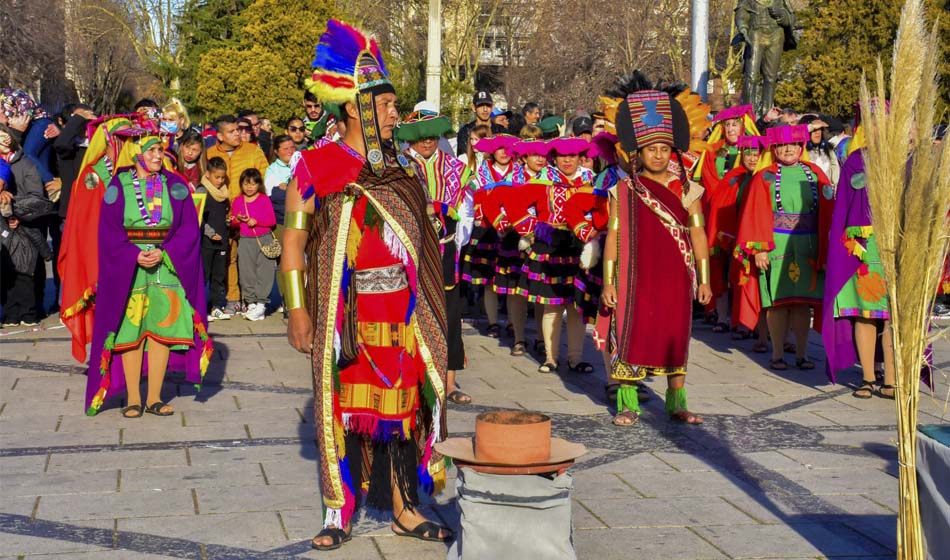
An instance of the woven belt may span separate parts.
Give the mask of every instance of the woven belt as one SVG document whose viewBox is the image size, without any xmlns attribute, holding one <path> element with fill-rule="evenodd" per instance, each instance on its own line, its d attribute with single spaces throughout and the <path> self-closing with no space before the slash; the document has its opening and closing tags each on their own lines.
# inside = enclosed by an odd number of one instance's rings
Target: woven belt
<svg viewBox="0 0 950 560">
<path fill-rule="evenodd" d="M 802 214 L 793 214 L 781 212 L 773 212 L 774 231 L 781 233 L 792 234 L 807 234 L 816 233 L 818 228 L 818 216 L 816 213 Z"/>
<path fill-rule="evenodd" d="M 145 242 L 150 243 L 159 244 L 163 242 L 168 233 L 170 228 L 138 228 L 136 229 L 127 229 L 126 231 L 129 241 L 141 243 Z"/>
<path fill-rule="evenodd" d="M 390 293 L 408 288 L 408 280 L 403 264 L 397 264 L 389 266 L 355 271 L 353 278 L 355 288 L 358 293 Z"/>
</svg>

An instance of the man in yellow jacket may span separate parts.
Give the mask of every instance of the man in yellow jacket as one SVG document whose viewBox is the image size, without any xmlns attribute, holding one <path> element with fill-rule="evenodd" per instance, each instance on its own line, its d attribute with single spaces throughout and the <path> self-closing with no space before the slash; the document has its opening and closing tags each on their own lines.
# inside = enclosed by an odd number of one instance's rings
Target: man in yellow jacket
<svg viewBox="0 0 950 560">
<path fill-rule="evenodd" d="M 217 143 L 207 149 L 207 158 L 220 157 L 227 163 L 229 184 L 229 194 L 232 201 L 241 194 L 239 178 L 245 169 L 256 168 L 261 172 L 262 176 L 266 173 L 268 162 L 262 150 L 255 144 L 242 142 L 237 124 L 237 119 L 232 115 L 221 115 L 215 122 L 215 127 L 217 131 Z M 227 313 L 234 314 L 241 311 L 242 307 L 240 290 L 238 280 L 237 253 L 237 241 L 233 236 L 230 243 L 229 267 L 228 272 Z"/>
</svg>

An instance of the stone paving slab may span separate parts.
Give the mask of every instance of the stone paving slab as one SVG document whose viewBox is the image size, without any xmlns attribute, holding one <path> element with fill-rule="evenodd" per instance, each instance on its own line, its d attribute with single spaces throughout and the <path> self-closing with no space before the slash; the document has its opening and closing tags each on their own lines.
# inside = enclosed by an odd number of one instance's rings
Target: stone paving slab
<svg viewBox="0 0 950 560">
<path fill-rule="evenodd" d="M 808 353 L 819 367 L 815 372 L 765 370 L 766 357 L 744 353 L 748 344 L 710 334 L 708 326 L 696 324 L 691 345 L 690 405 L 707 418 L 705 426 L 687 427 L 670 424 L 663 413 L 664 380 L 646 381 L 654 397 L 645 407 L 639 425 L 629 430 L 612 426 L 603 394 L 602 360 L 587 340 L 584 357 L 598 369 L 593 375 L 538 374 L 536 357 L 510 358 L 510 339 L 488 339 L 469 323 L 463 330 L 470 368 L 459 373 L 459 384 L 475 398 L 473 406 L 449 408 L 450 433 L 471 434 L 477 413 L 509 407 L 550 413 L 556 435 L 586 444 L 591 452 L 574 466 L 573 520 L 578 558 L 810 558 L 841 557 L 893 558 L 897 489 L 893 401 L 852 399 L 848 385 L 860 377 L 856 369 L 841 375 L 837 386 L 824 379 L 820 338 L 811 336 Z M 252 558 L 443 559 L 446 545 L 394 537 L 384 514 L 359 516 L 352 541 L 335 553 L 311 551 L 309 541 L 321 525 L 309 360 L 287 348 L 281 320 L 273 316 L 257 324 L 235 319 L 210 326 L 219 346 L 201 393 L 171 376 L 162 394 L 179 412 L 173 417 L 122 421 L 114 403 L 93 419 L 82 414 L 86 378 L 69 357 L 69 342 L 61 329 L 0 338 L 0 556 L 35 558 Z M 459 521 L 451 489 L 422 507 L 427 514 L 453 526 Z M 927 397 L 921 400 L 922 419 L 947 422 L 945 403 Z M 950 345 L 938 343 L 937 356 L 950 355 Z M 946 373 L 939 372 L 938 385 L 947 386 Z M 450 471 L 448 489 L 454 488 L 454 471 Z"/>
</svg>

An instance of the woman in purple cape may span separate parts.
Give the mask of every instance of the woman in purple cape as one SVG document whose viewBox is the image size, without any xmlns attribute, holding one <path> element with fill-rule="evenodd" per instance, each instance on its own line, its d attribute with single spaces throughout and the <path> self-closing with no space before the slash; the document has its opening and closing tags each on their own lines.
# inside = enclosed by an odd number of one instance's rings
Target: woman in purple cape
<svg viewBox="0 0 950 560">
<path fill-rule="evenodd" d="M 890 314 L 885 280 L 871 221 L 871 210 L 867 191 L 868 187 L 866 179 L 863 153 L 856 144 L 845 162 L 837 188 L 829 240 L 823 310 L 823 341 L 827 356 L 829 374 L 834 382 L 836 372 L 850 368 L 859 358 L 863 374 L 862 384 L 853 394 L 856 398 L 869 399 L 875 393 L 884 398 L 894 399 L 895 370 L 889 323 Z M 884 383 L 876 388 L 875 360 L 877 335 L 882 329 L 883 336 Z"/>
<path fill-rule="evenodd" d="M 158 136 L 145 135 L 130 144 L 134 165 L 117 169 L 104 195 L 98 228 L 99 242 L 99 269 L 92 351 L 89 365 L 86 398 L 87 415 L 95 415 L 107 399 L 129 388 L 127 405 L 121 412 L 125 418 L 138 418 L 145 412 L 163 416 L 174 414 L 172 408 L 160 400 L 161 387 L 167 367 L 184 372 L 187 380 L 199 385 L 206 369 L 213 348 L 206 327 L 206 308 L 197 213 L 188 188 L 180 176 L 163 168 L 163 144 Z M 144 368 L 148 379 L 148 390 L 144 409 L 139 388 Z"/>
</svg>

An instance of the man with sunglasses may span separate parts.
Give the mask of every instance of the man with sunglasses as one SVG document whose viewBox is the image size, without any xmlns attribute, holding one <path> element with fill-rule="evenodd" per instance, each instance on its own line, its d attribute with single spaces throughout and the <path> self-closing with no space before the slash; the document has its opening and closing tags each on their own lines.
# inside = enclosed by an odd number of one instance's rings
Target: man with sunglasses
<svg viewBox="0 0 950 560">
<path fill-rule="evenodd" d="M 286 133 L 293 141 L 297 152 L 307 148 L 309 144 L 306 137 L 306 128 L 303 120 L 298 117 L 291 117 L 287 122 L 285 126 Z"/>
<path fill-rule="evenodd" d="M 304 97 L 303 106 L 307 116 L 303 120 L 306 129 L 305 134 L 309 145 L 311 146 L 325 135 L 328 129 L 335 124 L 337 119 L 330 111 L 326 110 L 322 102 L 312 92 L 306 91 Z"/>
</svg>

